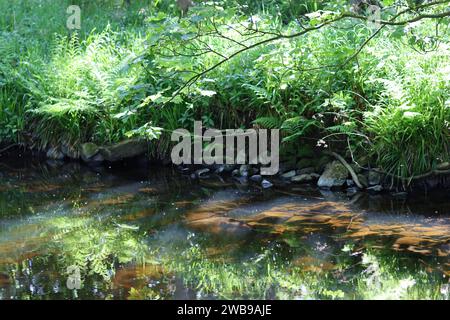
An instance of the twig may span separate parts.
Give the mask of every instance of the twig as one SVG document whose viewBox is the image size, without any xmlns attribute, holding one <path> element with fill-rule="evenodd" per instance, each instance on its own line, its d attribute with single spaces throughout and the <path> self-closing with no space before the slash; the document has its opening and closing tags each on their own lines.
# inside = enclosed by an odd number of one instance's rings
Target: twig
<svg viewBox="0 0 450 320">
<path fill-rule="evenodd" d="M 353 169 L 343 157 L 338 154 L 334 152 L 326 152 L 332 155 L 338 160 L 341 162 L 351 175 L 355 183 L 359 188 L 364 189 L 364 187 L 359 180 L 357 175 Z"/>
</svg>

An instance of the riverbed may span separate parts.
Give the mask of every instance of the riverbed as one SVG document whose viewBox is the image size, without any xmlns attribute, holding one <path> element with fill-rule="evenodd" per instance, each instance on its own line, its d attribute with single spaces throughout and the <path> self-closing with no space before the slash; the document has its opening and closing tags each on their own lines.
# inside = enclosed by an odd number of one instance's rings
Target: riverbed
<svg viewBox="0 0 450 320">
<path fill-rule="evenodd" d="M 292 185 L 264 190 L 251 186 L 243 186 L 226 179 L 191 180 L 171 168 L 154 165 L 123 164 L 112 166 L 90 167 L 76 162 L 63 164 L 26 159 L 1 161 L 0 166 L 0 299 L 450 299 L 450 204 L 449 190 L 424 194 L 371 195 L 366 193 L 349 194 L 319 190 L 312 185 Z"/>
</svg>

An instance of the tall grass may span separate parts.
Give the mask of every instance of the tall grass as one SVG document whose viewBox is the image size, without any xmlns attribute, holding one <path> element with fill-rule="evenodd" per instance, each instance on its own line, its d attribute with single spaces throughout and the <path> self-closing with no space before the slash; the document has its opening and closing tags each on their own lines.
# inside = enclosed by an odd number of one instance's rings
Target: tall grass
<svg viewBox="0 0 450 320">
<path fill-rule="evenodd" d="M 386 171 L 394 176 L 409 177 L 430 171 L 439 163 L 449 161 L 450 135 L 449 125 L 450 117 L 450 81 L 449 74 L 450 57 L 448 44 L 442 44 L 435 50 L 425 54 L 414 50 L 399 43 L 385 41 L 378 41 L 377 50 L 371 53 L 380 61 L 377 71 L 373 72 L 366 82 L 370 86 L 380 86 L 379 98 L 374 108 L 366 113 L 366 125 L 373 142 L 373 151 L 376 155 L 377 163 Z M 397 56 L 391 53 L 397 51 Z"/>
<path fill-rule="evenodd" d="M 317 140 L 326 136 L 329 147 L 346 151 L 350 147 L 356 157 L 369 155 L 373 163 L 392 175 L 404 178 L 430 171 L 440 162 L 449 160 L 449 60 L 448 35 L 444 35 L 436 46 L 426 51 L 415 43 L 409 31 L 399 37 L 393 37 L 394 30 L 388 28 L 369 43 L 355 59 L 347 60 L 372 32 L 366 25 L 352 21 L 343 21 L 335 27 L 325 28 L 300 38 L 268 44 L 240 55 L 216 69 L 168 104 L 162 104 L 186 79 L 186 71 L 196 72 L 220 59 L 215 53 L 192 57 L 179 55 L 171 58 L 168 51 L 158 49 L 163 40 L 172 37 L 177 41 L 188 23 L 179 20 L 175 3 L 168 1 L 131 1 L 131 7 L 120 1 L 77 1 L 82 9 L 82 30 L 71 32 L 65 28 L 67 1 L 34 0 L 9 2 L 0 0 L 0 9 L 4 13 L 0 18 L 0 138 L 4 141 L 19 141 L 25 136 L 31 136 L 35 146 L 41 149 L 54 145 L 78 146 L 81 142 L 92 141 L 102 144 L 119 141 L 133 134 L 145 132 L 153 125 L 170 131 L 179 127 L 190 128 L 195 120 L 202 119 L 207 125 L 221 128 L 252 127 L 282 128 L 284 154 L 297 157 L 315 150 Z M 327 3 L 310 0 L 297 7 L 292 1 L 275 1 L 245 4 L 240 1 L 220 1 L 224 7 L 236 7 L 241 14 L 259 14 L 261 28 L 294 32 L 300 27 L 294 16 L 326 7 Z M 231 55 L 234 49 L 225 38 L 205 37 L 204 41 L 218 52 Z M 165 134 L 155 146 L 155 155 L 163 156 L 169 152 L 170 142 Z M 413 27 L 415 34 L 432 32 L 433 22 L 424 22 Z M 228 18 L 227 24 L 239 27 L 240 19 Z M 240 37 L 225 27 L 222 31 L 230 37 Z"/>
</svg>

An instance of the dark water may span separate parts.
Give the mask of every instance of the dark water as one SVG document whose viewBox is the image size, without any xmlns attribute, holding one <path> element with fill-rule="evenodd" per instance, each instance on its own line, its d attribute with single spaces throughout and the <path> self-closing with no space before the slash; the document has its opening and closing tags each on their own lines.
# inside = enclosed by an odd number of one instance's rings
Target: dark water
<svg viewBox="0 0 450 320">
<path fill-rule="evenodd" d="M 337 193 L 323 193 L 309 186 L 293 186 L 266 191 L 218 180 L 194 182 L 167 168 L 153 167 L 137 170 L 133 164 L 116 168 L 89 168 L 77 164 L 31 163 L 25 160 L 0 163 L 0 299 L 220 299 L 235 298 L 296 299 L 450 299 L 450 204 L 448 191 L 428 195 L 400 196 L 371 196 L 364 194 L 348 195 Z M 80 284 L 79 289 L 69 289 L 73 283 Z M 79 270 L 79 278 L 72 270 Z"/>
</svg>

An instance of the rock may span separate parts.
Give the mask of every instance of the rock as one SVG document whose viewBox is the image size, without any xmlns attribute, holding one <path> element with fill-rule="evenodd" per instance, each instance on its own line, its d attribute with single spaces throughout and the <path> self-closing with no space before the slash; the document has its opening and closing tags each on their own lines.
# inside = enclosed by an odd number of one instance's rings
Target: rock
<svg viewBox="0 0 450 320">
<path fill-rule="evenodd" d="M 325 188 L 342 187 L 345 183 L 348 176 L 348 172 L 346 168 L 338 161 L 333 161 L 326 166 L 324 172 L 319 179 L 317 184 L 319 188 Z"/>
<path fill-rule="evenodd" d="M 355 182 L 351 179 L 347 179 L 346 181 L 346 185 L 349 187 L 353 187 L 355 184 Z"/>
<path fill-rule="evenodd" d="M 261 185 L 264 190 L 265 189 L 271 188 L 274 185 L 271 182 L 265 179 L 261 182 Z"/>
<path fill-rule="evenodd" d="M 448 162 L 443 162 L 445 163 L 441 163 L 436 166 L 436 169 L 439 170 L 449 170 L 450 168 L 450 163 Z"/>
<path fill-rule="evenodd" d="M 106 161 L 113 162 L 122 160 L 127 158 L 131 158 L 145 153 L 148 149 L 148 141 L 141 139 L 129 139 L 113 145 L 105 147 L 100 148 L 99 152 L 100 152 Z"/>
<path fill-rule="evenodd" d="M 79 159 L 80 157 L 80 151 L 75 148 L 70 146 L 64 145 L 61 148 L 61 152 L 67 157 L 71 159 Z"/>
<path fill-rule="evenodd" d="M 246 177 L 249 175 L 250 166 L 246 165 L 241 165 L 239 169 L 239 173 L 241 176 Z"/>
<path fill-rule="evenodd" d="M 303 158 L 299 160 L 296 165 L 297 169 L 299 169 L 300 170 L 305 168 L 314 167 L 316 163 L 315 162 L 313 159 L 307 158 Z"/>
<path fill-rule="evenodd" d="M 368 188 L 366 189 L 371 192 L 375 192 L 377 193 L 382 191 L 383 189 L 384 188 L 380 185 L 376 185 Z"/>
<path fill-rule="evenodd" d="M 247 185 L 248 183 L 248 178 L 245 176 L 242 176 L 238 177 L 234 177 L 234 179 L 242 185 Z"/>
<path fill-rule="evenodd" d="M 220 174 L 224 172 L 225 168 L 225 165 L 217 165 L 214 169 L 214 173 L 216 174 Z"/>
<path fill-rule="evenodd" d="M 198 178 L 197 177 L 195 173 L 192 173 L 190 176 L 190 178 L 194 180 Z"/>
<path fill-rule="evenodd" d="M 281 175 L 282 178 L 285 179 L 289 179 L 295 176 L 296 175 L 296 171 L 295 170 L 291 170 L 291 171 L 286 172 L 282 174 Z"/>
<path fill-rule="evenodd" d="M 223 236 L 230 236 L 237 237 L 246 236 L 250 231 L 251 233 L 251 228 L 245 223 L 231 218 L 219 216 L 209 216 L 205 215 L 205 217 L 200 219 L 195 218 L 187 217 L 187 226 L 197 231 L 206 232 Z"/>
<path fill-rule="evenodd" d="M 210 169 L 206 168 L 202 169 L 200 169 L 195 172 L 196 177 L 199 178 L 205 178 L 207 177 L 207 173 L 211 172 L 210 171 Z"/>
<path fill-rule="evenodd" d="M 254 175 L 250 177 L 250 180 L 257 183 L 260 183 L 263 179 L 261 175 Z"/>
<path fill-rule="evenodd" d="M 50 159 L 46 161 L 46 164 L 52 168 L 59 168 L 63 166 L 64 165 L 64 161 L 60 160 L 56 160 Z"/>
<path fill-rule="evenodd" d="M 183 174 L 187 174 L 190 173 L 191 169 L 189 167 L 180 165 L 176 167 L 179 172 Z"/>
<path fill-rule="evenodd" d="M 65 156 L 64 155 L 59 149 L 55 147 L 50 147 L 52 148 L 49 148 L 46 154 L 46 157 L 49 159 L 56 160 L 60 160 L 64 159 Z"/>
<path fill-rule="evenodd" d="M 80 152 L 81 158 L 85 161 L 87 162 L 99 152 L 99 148 L 96 144 L 92 143 L 88 142 L 90 143 L 85 143 L 81 145 Z"/>
<path fill-rule="evenodd" d="M 321 175 L 316 173 L 311 173 L 310 175 L 314 180 L 318 180 L 319 179 Z"/>
<path fill-rule="evenodd" d="M 379 185 L 381 181 L 381 174 L 378 173 L 373 170 L 371 170 L 368 175 L 368 181 L 370 186 Z"/>
<path fill-rule="evenodd" d="M 281 174 L 289 171 L 294 170 L 296 169 L 296 165 L 290 161 L 284 161 L 279 164 L 279 173 Z"/>
<path fill-rule="evenodd" d="M 238 167 L 234 164 L 224 164 L 224 172 L 233 172 L 233 170 L 234 170 Z"/>
<path fill-rule="evenodd" d="M 353 195 L 357 193 L 359 191 L 358 188 L 355 187 L 351 187 L 346 190 L 347 195 Z"/>
<path fill-rule="evenodd" d="M 231 174 L 234 178 L 234 176 L 239 176 L 239 169 L 234 169 Z"/>
<path fill-rule="evenodd" d="M 104 161 L 104 156 L 103 158 L 102 154 L 99 153 L 95 155 L 95 156 L 88 160 L 89 163 L 100 163 Z"/>
<path fill-rule="evenodd" d="M 297 175 L 310 174 L 315 172 L 315 168 L 313 167 L 308 167 L 301 169 L 297 170 Z"/>
<path fill-rule="evenodd" d="M 326 165 L 330 163 L 332 161 L 330 157 L 326 155 L 324 155 L 320 157 L 319 160 L 314 161 L 311 165 L 312 166 L 314 166 L 316 170 L 315 171 L 320 173 L 323 172 L 326 167 Z"/>
<path fill-rule="evenodd" d="M 358 174 L 357 176 L 359 181 L 362 185 L 363 187 L 367 188 L 369 186 L 368 181 L 366 176 L 362 174 Z"/>
<path fill-rule="evenodd" d="M 296 183 L 306 183 L 314 181 L 318 179 L 318 175 L 314 176 L 311 174 L 300 174 L 302 175 L 298 175 L 291 178 L 291 182 Z"/>
</svg>

